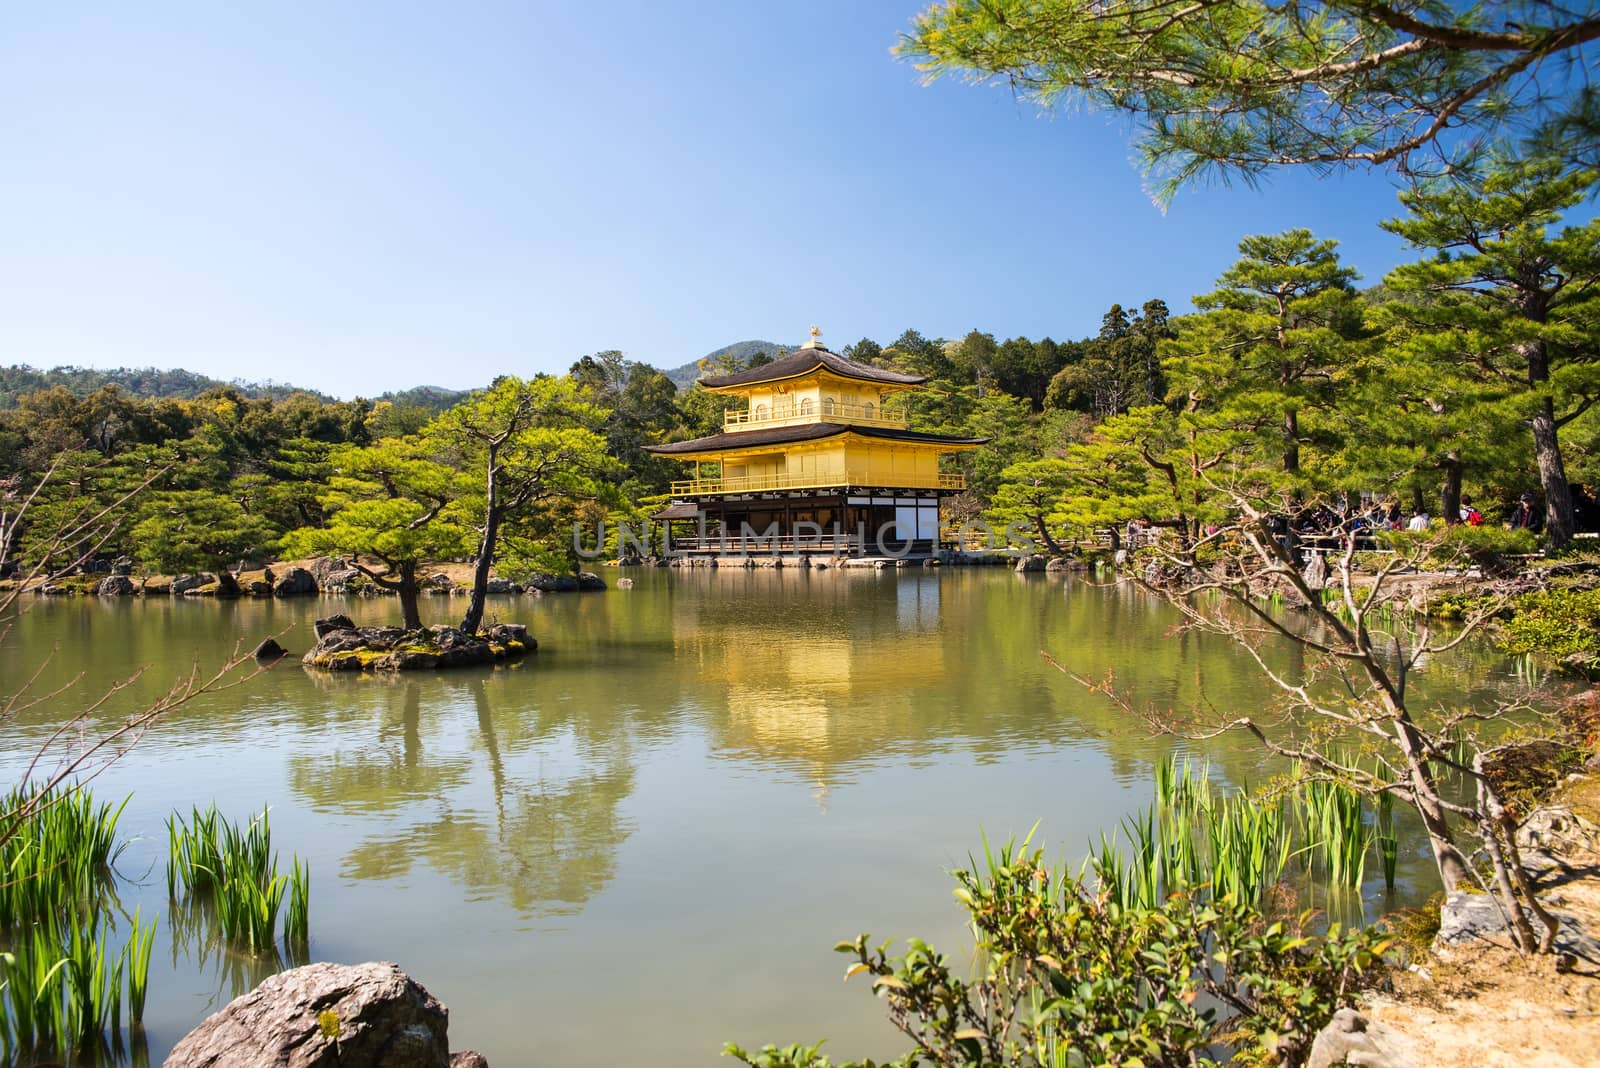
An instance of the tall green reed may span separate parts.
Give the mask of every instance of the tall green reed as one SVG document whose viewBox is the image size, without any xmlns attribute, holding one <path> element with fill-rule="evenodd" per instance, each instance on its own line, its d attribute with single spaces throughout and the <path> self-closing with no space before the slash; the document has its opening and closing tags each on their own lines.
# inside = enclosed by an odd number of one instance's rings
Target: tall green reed
<svg viewBox="0 0 1600 1068">
<path fill-rule="evenodd" d="M 1090 859 L 1105 892 L 1123 904 L 1153 905 L 1172 892 L 1224 896 L 1259 905 L 1284 880 L 1292 859 L 1298 858 L 1306 880 L 1338 890 L 1360 888 L 1364 878 L 1368 851 L 1376 847 L 1387 883 L 1392 889 L 1398 861 L 1398 835 L 1391 796 L 1380 795 L 1370 826 L 1363 796 L 1347 786 L 1311 777 L 1303 767 L 1294 768 L 1291 788 L 1257 796 L 1247 789 L 1229 792 L 1215 786 L 1208 762 L 1175 754 L 1154 769 L 1155 804 L 1124 821 L 1120 835 L 1102 836 Z"/>
<path fill-rule="evenodd" d="M 221 818 L 214 805 L 204 810 L 195 807 L 187 820 L 176 812 L 168 821 L 169 854 L 167 872 L 168 895 L 176 905 L 181 895 L 186 904 L 210 904 L 224 939 L 253 954 L 268 955 L 276 953 L 278 917 L 284 912 L 284 944 L 292 950 L 304 950 L 309 943 L 309 866 L 292 856 L 290 875 L 280 874 L 271 836 L 269 809 L 240 826 Z"/>
<path fill-rule="evenodd" d="M 0 848 L 0 934 L 8 948 L 0 957 L 0 1053 L 8 1058 L 31 1051 L 78 1052 L 121 1041 L 124 997 L 135 1022 L 142 1019 L 154 925 L 143 926 L 136 912 L 127 941 L 114 953 L 115 934 L 113 865 L 120 850 L 115 829 L 128 802 L 97 804 L 87 789 L 71 785 L 47 791 L 25 784 L 0 798 L 0 812 L 12 834 Z"/>
</svg>

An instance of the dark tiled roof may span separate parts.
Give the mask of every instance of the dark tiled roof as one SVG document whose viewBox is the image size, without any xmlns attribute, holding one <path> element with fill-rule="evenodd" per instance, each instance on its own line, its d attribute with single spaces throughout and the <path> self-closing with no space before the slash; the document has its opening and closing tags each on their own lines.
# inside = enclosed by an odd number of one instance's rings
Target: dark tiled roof
<svg viewBox="0 0 1600 1068">
<path fill-rule="evenodd" d="M 675 520 L 698 519 L 702 514 L 698 505 L 692 502 L 675 502 L 652 514 L 649 519 L 662 521 Z"/>
<path fill-rule="evenodd" d="M 825 368 L 840 376 L 864 381 L 896 385 L 920 385 L 926 381 L 926 376 L 907 375 L 874 367 L 847 359 L 823 348 L 802 348 L 762 365 L 726 376 L 700 378 L 699 383 L 705 387 L 712 388 L 754 384 L 792 378 L 809 373 L 820 367 Z"/>
<path fill-rule="evenodd" d="M 646 451 L 663 455 L 669 455 L 791 443 L 821 439 L 845 433 L 854 433 L 865 437 L 896 441 L 972 446 L 986 444 L 989 438 L 963 438 L 892 428 L 820 422 L 797 425 L 723 433 L 671 444 L 646 447 Z"/>
</svg>

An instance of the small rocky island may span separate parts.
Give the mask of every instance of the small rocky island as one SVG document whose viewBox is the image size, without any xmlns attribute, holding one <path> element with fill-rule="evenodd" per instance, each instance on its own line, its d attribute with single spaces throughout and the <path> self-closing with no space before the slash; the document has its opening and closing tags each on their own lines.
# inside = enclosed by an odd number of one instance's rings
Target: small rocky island
<svg viewBox="0 0 1600 1068">
<path fill-rule="evenodd" d="M 409 630 L 399 627 L 359 627 L 346 615 L 334 615 L 315 622 L 316 644 L 301 660 L 306 665 L 331 671 L 387 671 L 426 670 L 484 665 L 516 660 L 537 649 L 537 643 L 521 624 L 495 624 L 475 635 L 447 625 Z"/>
</svg>

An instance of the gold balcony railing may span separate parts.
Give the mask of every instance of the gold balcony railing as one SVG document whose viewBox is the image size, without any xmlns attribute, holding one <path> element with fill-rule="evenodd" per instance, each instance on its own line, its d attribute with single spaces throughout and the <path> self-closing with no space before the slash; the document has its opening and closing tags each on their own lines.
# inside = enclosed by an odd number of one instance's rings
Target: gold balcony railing
<svg viewBox="0 0 1600 1068">
<path fill-rule="evenodd" d="M 905 427 L 909 425 L 908 411 L 900 407 L 839 403 L 825 400 L 818 402 L 807 399 L 799 402 L 772 406 L 758 405 L 745 409 L 730 409 L 725 412 L 724 428 L 741 428 L 810 419 L 835 419 L 846 422 L 874 425 Z"/>
<path fill-rule="evenodd" d="M 873 477 L 864 472 L 845 473 L 796 474 L 703 478 L 672 482 L 670 491 L 673 497 L 808 488 L 894 487 L 899 488 L 962 490 L 966 488 L 965 474 L 941 473 L 934 475 L 896 475 Z"/>
</svg>

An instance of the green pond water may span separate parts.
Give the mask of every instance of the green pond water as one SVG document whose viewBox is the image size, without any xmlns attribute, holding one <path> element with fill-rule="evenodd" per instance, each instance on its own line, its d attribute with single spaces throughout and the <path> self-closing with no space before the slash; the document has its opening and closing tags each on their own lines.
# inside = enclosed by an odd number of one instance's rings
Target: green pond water
<svg viewBox="0 0 1600 1068">
<path fill-rule="evenodd" d="M 1042 661 L 1041 650 L 1090 679 L 1112 674 L 1143 703 L 1257 711 L 1271 694 L 1226 639 L 1175 632 L 1176 614 L 1131 586 L 995 570 L 634 572 L 631 591 L 491 599 L 490 617 L 530 624 L 541 651 L 515 667 L 398 678 L 322 676 L 290 660 L 242 686 L 204 696 L 164 720 L 95 783 L 99 797 L 134 795 L 120 827 L 132 843 L 118 861 L 122 907 L 161 917 L 146 1025 L 154 1064 L 184 1032 L 274 967 L 192 941 L 167 914 L 164 817 L 213 800 L 235 820 L 268 806 L 284 868 L 291 850 L 310 860 L 312 959 L 396 961 L 450 1007 L 452 1046 L 480 1049 L 495 1066 L 716 1065 L 722 1044 L 827 1039 L 834 1056 L 887 1056 L 904 1050 L 865 985 L 840 982 L 845 962 L 830 947 L 865 930 L 879 937 L 920 936 L 956 952 L 968 943 L 946 871 L 990 840 L 1027 833 L 1075 864 L 1091 840 L 1151 799 L 1151 767 L 1173 747 Z M 78 685 L 24 712 L 4 740 L 0 781 L 14 782 L 35 745 L 91 696 L 141 670 L 96 716 L 109 724 L 170 687 L 175 679 L 272 634 L 297 655 L 311 645 L 314 617 L 344 610 L 363 623 L 398 622 L 393 600 L 105 601 L 34 600 L 0 646 L 0 702 L 40 669 L 34 692 Z M 1518 685 L 1509 662 L 1478 643 L 1424 666 L 1414 681 L 1432 701 L 1482 701 Z M 1233 784 L 1277 771 L 1244 739 L 1207 743 L 1216 772 Z M 1407 838 L 1402 896 L 1423 894 L 1429 869 L 1420 838 Z M 426 621 L 454 621 L 461 599 L 425 599 Z M 1365 891 L 1369 915 L 1387 906 L 1380 879 Z M 1275 668 L 1295 672 L 1294 649 L 1269 649 Z"/>
</svg>

